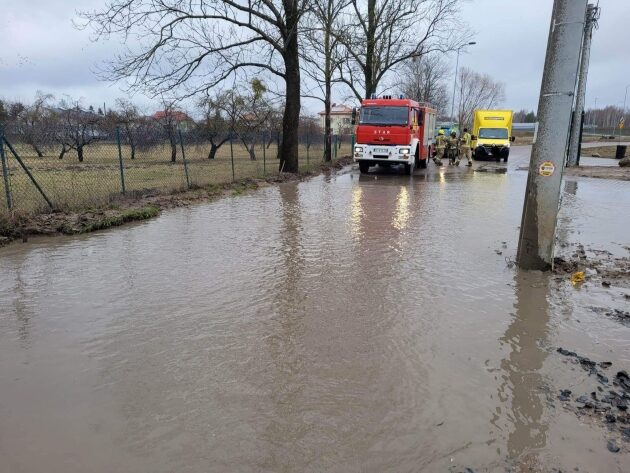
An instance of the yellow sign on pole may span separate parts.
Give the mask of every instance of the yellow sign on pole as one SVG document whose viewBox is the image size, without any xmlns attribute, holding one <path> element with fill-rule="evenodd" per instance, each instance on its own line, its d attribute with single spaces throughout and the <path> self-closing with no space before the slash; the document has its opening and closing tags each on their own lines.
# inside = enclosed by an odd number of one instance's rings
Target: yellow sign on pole
<svg viewBox="0 0 630 473">
<path fill-rule="evenodd" d="M 625 118 L 623 117 L 622 117 L 619 122 L 619 129 L 623 129 L 624 127 L 625 122 Z"/>
<path fill-rule="evenodd" d="M 555 165 L 550 161 L 544 161 L 539 167 L 539 173 L 541 176 L 548 177 L 553 175 L 555 170 Z"/>
</svg>

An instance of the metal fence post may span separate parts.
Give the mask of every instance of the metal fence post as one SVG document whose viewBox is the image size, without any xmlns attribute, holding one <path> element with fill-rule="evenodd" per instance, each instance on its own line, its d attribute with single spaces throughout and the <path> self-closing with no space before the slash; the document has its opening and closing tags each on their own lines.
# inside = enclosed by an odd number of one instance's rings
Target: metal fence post
<svg viewBox="0 0 630 473">
<path fill-rule="evenodd" d="M 234 160 L 233 141 L 233 136 L 231 132 L 230 135 L 230 149 L 231 161 L 232 177 L 233 183 L 235 180 L 235 175 Z"/>
<path fill-rule="evenodd" d="M 32 183 L 40 194 L 44 199 L 51 209 L 54 209 L 54 206 L 51 201 L 46 194 L 33 175 L 19 155 L 12 145 L 4 138 L 4 142 L 9 149 L 13 155 L 15 159 L 22 168 Z"/>
<path fill-rule="evenodd" d="M 122 152 L 120 132 L 120 128 L 116 126 L 116 134 L 118 150 L 119 160 L 119 164 L 121 183 L 121 187 L 123 196 L 126 192 L 124 170 Z"/>
<path fill-rule="evenodd" d="M 263 175 L 266 176 L 266 137 L 265 139 L 266 134 L 263 132 L 262 140 L 263 152 Z"/>
<path fill-rule="evenodd" d="M 188 166 L 185 154 L 185 150 L 182 133 L 180 128 L 179 127 L 178 132 L 180 141 L 180 145 L 182 153 L 182 159 L 184 167 L 185 175 L 188 190 L 192 187 L 191 186 L 189 177 Z"/>
<path fill-rule="evenodd" d="M 0 125 L 0 158 L 2 166 L 2 170 L 4 182 L 7 208 L 11 211 L 13 208 L 13 204 L 11 191 L 10 186 L 8 165 L 6 156 L 4 150 L 4 128 Z"/>
<path fill-rule="evenodd" d="M 309 170 L 310 164 L 310 134 L 308 129 L 307 128 L 306 145 L 306 155 L 307 167 L 307 171 Z"/>
</svg>

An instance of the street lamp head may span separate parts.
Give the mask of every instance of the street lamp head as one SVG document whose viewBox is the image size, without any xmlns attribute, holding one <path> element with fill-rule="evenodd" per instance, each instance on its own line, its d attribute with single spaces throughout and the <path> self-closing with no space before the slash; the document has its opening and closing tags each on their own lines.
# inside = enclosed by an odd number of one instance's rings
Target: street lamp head
<svg viewBox="0 0 630 473">
<path fill-rule="evenodd" d="M 468 45 L 473 45 L 478 44 L 474 41 L 470 42 L 469 41 Z"/>
</svg>

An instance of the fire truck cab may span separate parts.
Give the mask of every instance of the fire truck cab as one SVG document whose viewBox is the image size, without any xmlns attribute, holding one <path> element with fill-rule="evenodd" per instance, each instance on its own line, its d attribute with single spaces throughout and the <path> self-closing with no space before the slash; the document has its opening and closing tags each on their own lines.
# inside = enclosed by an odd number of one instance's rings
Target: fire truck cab
<svg viewBox="0 0 630 473">
<path fill-rule="evenodd" d="M 428 105 L 400 97 L 383 96 L 383 98 L 363 99 L 357 121 L 355 112 L 352 122 L 357 124 L 356 133 L 356 143 L 353 154 L 355 162 L 359 163 L 361 173 L 367 173 L 370 167 L 377 164 L 388 166 L 395 164 L 404 164 L 405 174 L 411 174 L 416 167 L 425 168 L 433 150 L 436 112 Z"/>
</svg>

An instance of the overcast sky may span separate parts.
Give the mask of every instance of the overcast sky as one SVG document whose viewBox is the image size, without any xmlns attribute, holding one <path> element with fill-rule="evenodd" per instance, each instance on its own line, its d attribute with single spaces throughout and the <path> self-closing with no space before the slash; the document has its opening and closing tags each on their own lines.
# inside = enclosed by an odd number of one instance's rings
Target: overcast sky
<svg viewBox="0 0 630 473">
<path fill-rule="evenodd" d="M 77 30 L 72 24 L 77 9 L 89 9 L 103 4 L 105 0 L 0 0 L 1 9 L 0 22 L 0 98 L 30 101 L 37 90 L 52 93 L 59 97 L 65 94 L 84 99 L 86 105 L 100 106 L 104 102 L 113 106 L 115 98 L 127 95 L 117 85 L 99 81 L 93 71 L 104 61 L 111 58 L 119 46 L 114 42 L 96 44 L 89 41 L 89 32 Z M 474 39 L 477 43 L 460 56 L 460 65 L 488 74 L 506 84 L 507 96 L 505 107 L 515 109 L 535 109 L 537 104 L 553 0 L 469 0 L 463 7 L 464 18 L 474 32 Z M 627 46 L 627 33 L 630 17 L 628 0 L 601 0 L 602 15 L 594 35 L 587 92 L 587 107 L 606 104 L 619 105 L 623 103 L 625 86 L 630 84 L 630 64 Z M 146 98 L 139 96 L 134 98 L 151 112 L 157 108 Z M 307 112 L 317 112 L 319 107 L 316 102 L 306 101 Z M 455 55 L 450 53 L 449 58 L 454 69 Z"/>
</svg>

